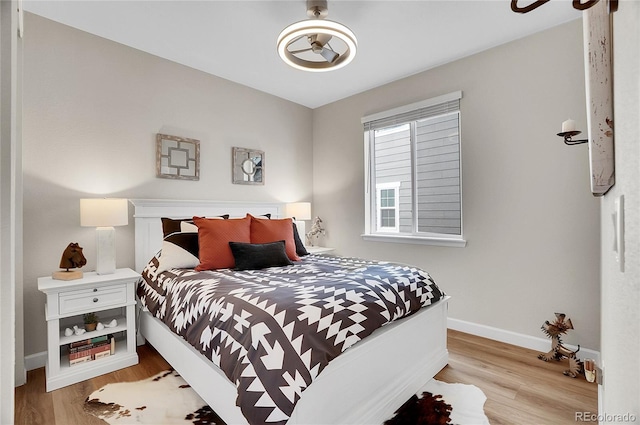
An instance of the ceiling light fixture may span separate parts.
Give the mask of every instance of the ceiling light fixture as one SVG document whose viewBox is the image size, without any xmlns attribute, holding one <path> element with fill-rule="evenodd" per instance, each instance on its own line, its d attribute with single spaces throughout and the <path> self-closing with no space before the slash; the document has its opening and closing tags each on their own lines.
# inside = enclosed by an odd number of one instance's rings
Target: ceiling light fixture
<svg viewBox="0 0 640 425">
<path fill-rule="evenodd" d="M 285 63 L 297 69 L 315 72 L 322 72 L 342 68 L 352 61 L 355 56 L 357 48 L 357 40 L 353 32 L 343 24 L 323 19 L 328 15 L 327 0 L 307 0 L 307 14 L 311 19 L 291 24 L 280 33 L 277 43 L 278 53 Z"/>
</svg>

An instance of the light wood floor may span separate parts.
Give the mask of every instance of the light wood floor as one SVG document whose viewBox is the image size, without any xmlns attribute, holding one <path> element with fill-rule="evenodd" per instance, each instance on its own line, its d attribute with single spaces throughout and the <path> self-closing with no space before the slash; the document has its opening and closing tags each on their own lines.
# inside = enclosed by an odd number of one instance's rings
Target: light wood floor
<svg viewBox="0 0 640 425">
<path fill-rule="evenodd" d="M 536 358 L 537 352 L 449 330 L 448 345 L 450 356 L 449 365 L 435 377 L 441 381 L 473 384 L 482 389 L 486 395 L 485 411 L 492 425 L 505 424 L 554 424 L 575 424 L 575 412 L 597 412 L 597 385 L 588 383 L 582 378 L 571 379 L 562 375 L 566 362 L 546 363 Z M 84 413 L 82 406 L 87 395 L 110 382 L 135 381 L 151 376 L 170 367 L 150 346 L 140 346 L 138 349 L 140 364 L 54 391 L 46 393 L 44 368 L 29 371 L 27 384 L 16 389 L 15 425 L 105 425 L 102 421 Z"/>
<path fill-rule="evenodd" d="M 586 381 L 584 377 L 570 378 L 563 375 L 562 371 L 569 367 L 566 361 L 548 363 L 537 359 L 538 352 L 450 330 L 448 334 L 449 364 L 435 378 L 450 383 L 456 382 L 476 385 L 481 388 L 487 397 L 485 404 L 485 413 L 492 425 L 507 424 L 523 425 L 528 424 L 576 424 L 576 412 L 586 412 L 597 413 L 597 385 Z"/>
</svg>

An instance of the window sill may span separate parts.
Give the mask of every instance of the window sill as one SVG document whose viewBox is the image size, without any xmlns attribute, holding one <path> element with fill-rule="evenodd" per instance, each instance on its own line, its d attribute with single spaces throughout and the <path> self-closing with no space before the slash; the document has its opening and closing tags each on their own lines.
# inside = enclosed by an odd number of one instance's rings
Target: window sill
<svg viewBox="0 0 640 425">
<path fill-rule="evenodd" d="M 395 243 L 415 244 L 436 246 L 455 247 L 466 247 L 466 240 L 454 238 L 441 238 L 437 237 L 415 236 L 393 235 L 370 234 L 364 234 L 362 235 L 363 240 L 371 241 Z"/>
</svg>

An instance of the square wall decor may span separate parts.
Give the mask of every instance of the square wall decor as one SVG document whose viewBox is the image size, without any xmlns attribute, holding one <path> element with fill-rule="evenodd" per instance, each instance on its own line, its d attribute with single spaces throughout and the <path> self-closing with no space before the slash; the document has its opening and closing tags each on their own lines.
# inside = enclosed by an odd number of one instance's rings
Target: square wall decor
<svg viewBox="0 0 640 425">
<path fill-rule="evenodd" d="M 264 185 L 265 157 L 264 151 L 235 147 L 232 148 L 232 182 L 235 184 Z"/>
<path fill-rule="evenodd" d="M 192 139 L 162 134 L 157 134 L 156 141 L 156 169 L 157 177 L 174 179 L 195 180 L 199 180 L 199 159 L 200 153 L 199 140 Z"/>
</svg>

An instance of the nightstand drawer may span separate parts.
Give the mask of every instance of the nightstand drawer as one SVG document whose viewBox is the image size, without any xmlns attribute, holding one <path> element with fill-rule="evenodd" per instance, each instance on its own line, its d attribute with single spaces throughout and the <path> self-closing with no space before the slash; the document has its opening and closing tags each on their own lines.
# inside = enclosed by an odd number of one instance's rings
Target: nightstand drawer
<svg viewBox="0 0 640 425">
<path fill-rule="evenodd" d="M 60 293 L 59 298 L 59 314 L 63 315 L 79 311 L 91 311 L 116 304 L 124 304 L 127 299 L 126 283 L 119 285 L 113 285 L 102 288 L 85 289 Z"/>
</svg>

